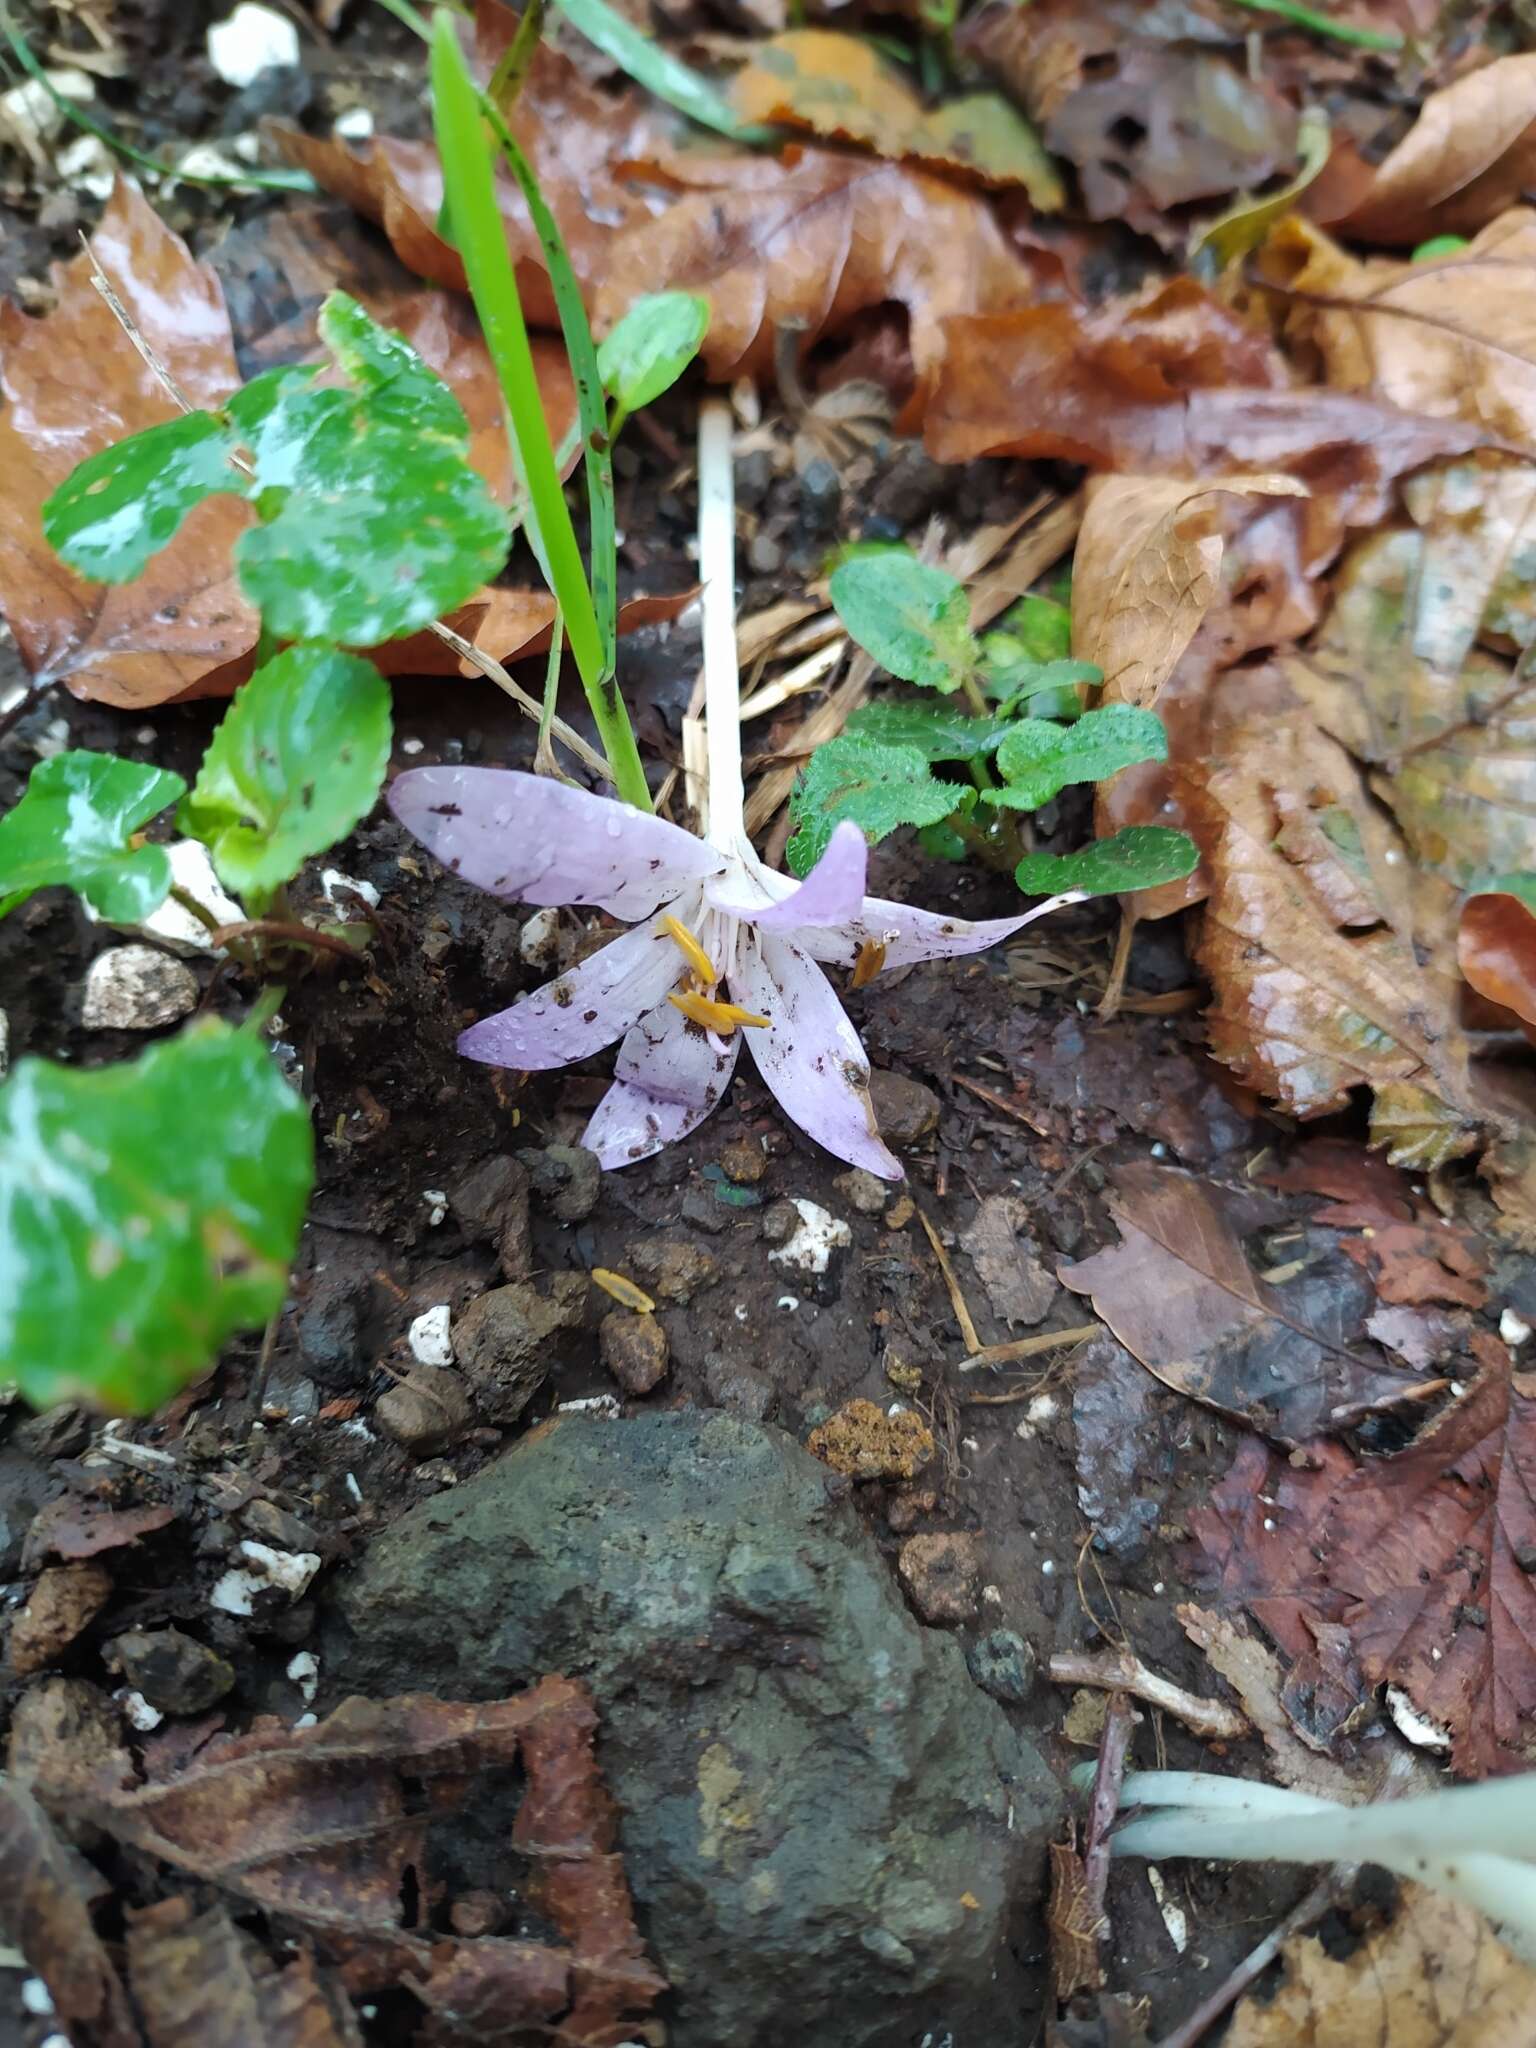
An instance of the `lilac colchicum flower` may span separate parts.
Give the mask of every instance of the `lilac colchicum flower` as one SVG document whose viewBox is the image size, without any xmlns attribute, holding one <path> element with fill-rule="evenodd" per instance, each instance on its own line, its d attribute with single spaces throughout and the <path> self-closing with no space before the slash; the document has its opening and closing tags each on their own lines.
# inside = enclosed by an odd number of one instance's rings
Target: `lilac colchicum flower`
<svg viewBox="0 0 1536 2048">
<path fill-rule="evenodd" d="M 582 1140 L 611 1169 L 643 1159 L 692 1131 L 722 1099 L 745 1037 L 766 1085 L 790 1120 L 847 1163 L 898 1180 L 904 1169 L 879 1137 L 870 1097 L 868 1059 L 822 968 L 851 968 L 856 987 L 883 969 L 982 951 L 1074 897 L 1057 897 L 1019 916 L 976 923 L 865 896 L 867 848 L 860 828 L 844 821 L 812 871 L 799 883 L 766 867 L 751 848 L 744 825 L 732 590 L 729 419 L 708 406 L 701 432 L 701 570 L 705 588 L 704 645 L 708 717 L 708 830 L 703 838 L 618 801 L 518 771 L 446 766 L 405 771 L 393 783 L 388 800 L 397 817 L 445 866 L 496 896 L 542 906 L 592 906 L 631 923 L 633 928 L 526 998 L 472 1026 L 457 1042 L 464 1055 L 527 1072 L 560 1068 L 622 1039 L 612 1082 Z"/>
</svg>

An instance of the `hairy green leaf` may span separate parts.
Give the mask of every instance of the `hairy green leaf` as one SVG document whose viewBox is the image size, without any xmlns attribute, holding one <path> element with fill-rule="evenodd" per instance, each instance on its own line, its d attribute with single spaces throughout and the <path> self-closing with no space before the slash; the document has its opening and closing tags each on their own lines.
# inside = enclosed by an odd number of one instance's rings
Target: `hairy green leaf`
<svg viewBox="0 0 1536 2048">
<path fill-rule="evenodd" d="M 65 885 L 75 889 L 97 914 L 115 923 L 134 923 L 150 915 L 163 902 L 172 881 L 168 856 L 161 846 L 130 847 L 128 838 L 185 792 L 185 781 L 175 773 L 99 753 L 73 749 L 38 763 L 19 802 L 0 821 L 0 916 L 44 886 Z"/>
<path fill-rule="evenodd" d="M 314 1170 L 310 1115 L 254 1035 L 209 1020 L 132 1061 L 86 1071 L 28 1057 L 0 1093 L 0 1349 L 7 1371 L 39 1410 L 68 1399 L 131 1414 L 148 1414 L 208 1365 L 230 1332 L 264 1323 L 279 1308 Z"/>
<path fill-rule="evenodd" d="M 241 688 L 209 744 L 195 786 L 179 810 L 181 827 L 208 843 L 220 880 L 237 895 L 259 900 L 297 873 L 304 860 L 325 850 L 353 829 L 375 802 L 388 762 L 391 738 L 389 687 L 370 662 L 323 645 L 299 645 L 271 659 Z"/>
<path fill-rule="evenodd" d="M 235 546 L 241 584 L 278 639 L 328 637 L 362 647 L 411 633 L 463 602 L 499 571 L 507 552 L 510 522 L 468 460 L 469 428 L 456 398 L 401 338 L 380 327 L 346 294 L 334 293 L 321 312 L 321 335 L 350 382 L 343 389 L 315 387 L 316 366 L 289 366 L 265 373 L 231 397 L 221 412 L 196 412 L 144 431 L 87 460 L 45 503 L 44 533 L 69 566 L 99 581 L 129 581 L 171 540 L 187 513 L 208 496 L 229 492 L 252 500 L 261 520 Z"/>
<path fill-rule="evenodd" d="M 849 718 L 846 730 L 850 736 L 883 745 L 915 747 L 927 761 L 968 761 L 982 758 L 991 752 L 1011 727 L 1012 721 L 1005 718 L 970 717 L 944 703 L 928 701 L 898 702 L 882 700 L 862 707 Z"/>
<path fill-rule="evenodd" d="M 710 314 L 708 300 L 692 294 L 674 291 L 645 296 L 634 302 L 598 347 L 598 362 L 603 385 L 619 419 L 644 408 L 673 385 L 696 356 L 707 331 Z"/>
<path fill-rule="evenodd" d="M 983 800 L 1013 809 L 1034 810 L 1072 783 L 1098 782 L 1135 763 L 1167 758 L 1166 734 L 1159 718 L 1147 709 L 1117 703 L 1083 714 L 1075 723 L 1064 726 L 1036 718 L 1014 722 L 999 746 L 996 764 L 1008 783 L 1004 788 L 983 792 Z"/>
<path fill-rule="evenodd" d="M 846 736 L 828 742 L 813 754 L 790 799 L 790 816 L 796 828 L 786 848 L 789 867 L 797 876 L 807 873 L 826 847 L 837 824 L 848 818 L 859 825 L 872 845 L 902 825 L 933 825 L 956 809 L 957 787 L 935 779 L 918 747 L 888 746 Z"/>
<path fill-rule="evenodd" d="M 830 596 L 841 621 L 855 641 L 893 676 L 945 692 L 956 690 L 978 661 L 980 650 L 969 628 L 969 603 L 963 586 L 945 571 L 921 561 L 910 549 L 897 545 L 860 545 L 848 552 L 829 578 Z"/>
<path fill-rule="evenodd" d="M 1047 896 L 1077 889 L 1092 896 L 1126 892 L 1179 880 L 1193 871 L 1200 857 L 1193 841 L 1184 833 L 1161 827 L 1129 827 L 1072 855 L 1030 854 L 1015 869 L 1016 881 L 1025 894 Z"/>
</svg>

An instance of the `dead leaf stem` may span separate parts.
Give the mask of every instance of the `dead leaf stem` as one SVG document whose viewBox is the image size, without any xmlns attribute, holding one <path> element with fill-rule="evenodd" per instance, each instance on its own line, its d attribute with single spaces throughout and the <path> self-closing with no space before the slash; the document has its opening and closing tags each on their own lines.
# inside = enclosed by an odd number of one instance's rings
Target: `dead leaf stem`
<svg viewBox="0 0 1536 2048">
<path fill-rule="evenodd" d="M 1205 1740 L 1234 1740 L 1250 1732 L 1248 1723 L 1240 1713 L 1217 1700 L 1196 1695 L 1153 1672 L 1131 1651 L 1098 1654 L 1060 1653 L 1051 1657 L 1047 1675 L 1056 1683 L 1128 1692 L 1147 1704 L 1176 1716 L 1195 1734 Z"/>
</svg>

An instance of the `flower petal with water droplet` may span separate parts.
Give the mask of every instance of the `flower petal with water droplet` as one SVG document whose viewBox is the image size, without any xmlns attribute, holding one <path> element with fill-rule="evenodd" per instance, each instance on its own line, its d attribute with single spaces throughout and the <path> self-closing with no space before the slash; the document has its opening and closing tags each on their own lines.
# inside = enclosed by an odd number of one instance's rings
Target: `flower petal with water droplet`
<svg viewBox="0 0 1536 2048">
<path fill-rule="evenodd" d="M 583 1058 L 618 1039 L 646 1013 L 665 1004 L 665 996 L 679 977 L 679 954 L 659 916 L 621 936 L 510 1008 L 477 1022 L 460 1036 L 457 1049 L 464 1055 L 499 1066 L 534 1071 L 553 1069 Z"/>
<path fill-rule="evenodd" d="M 665 1002 L 633 1027 L 626 1037 L 615 1064 L 615 1081 L 592 1117 L 581 1142 L 609 1169 L 635 1163 L 687 1134 L 707 1117 L 722 1097 L 736 1065 L 742 1034 L 717 1042 Z"/>
</svg>

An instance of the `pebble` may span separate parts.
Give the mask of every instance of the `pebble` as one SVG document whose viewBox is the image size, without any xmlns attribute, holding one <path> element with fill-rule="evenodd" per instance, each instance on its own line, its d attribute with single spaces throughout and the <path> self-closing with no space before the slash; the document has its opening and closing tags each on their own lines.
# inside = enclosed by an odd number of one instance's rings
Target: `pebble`
<svg viewBox="0 0 1536 2048">
<path fill-rule="evenodd" d="M 772 454 L 764 448 L 749 452 L 737 458 L 734 465 L 735 497 L 738 505 L 746 509 L 756 509 L 767 496 L 774 480 L 774 468 Z"/>
<path fill-rule="evenodd" d="M 255 1541 L 243 1540 L 237 1548 L 243 1563 L 225 1572 L 214 1585 L 208 1602 L 217 1611 L 238 1616 L 253 1616 L 257 1597 L 269 1591 L 281 1592 L 291 1600 L 301 1597 L 320 1568 L 321 1558 L 311 1551 L 294 1554 L 277 1551 Z"/>
<path fill-rule="evenodd" d="M 379 1428 L 404 1448 L 415 1451 L 432 1451 L 458 1438 L 469 1425 L 474 1411 L 470 1393 L 458 1375 L 438 1365 L 413 1370 L 404 1380 L 388 1388 L 375 1403 L 374 1416 Z"/>
<path fill-rule="evenodd" d="M 763 1179 L 768 1163 L 761 1139 L 749 1135 L 728 1142 L 722 1151 L 719 1163 L 728 1180 L 743 1185 L 755 1185 Z"/>
<path fill-rule="evenodd" d="M 264 69 L 299 66 L 301 56 L 298 29 L 286 16 L 253 0 L 243 0 L 228 17 L 208 27 L 206 39 L 207 57 L 217 75 L 228 85 L 240 89 L 247 87 Z"/>
<path fill-rule="evenodd" d="M 112 1579 L 104 1566 L 91 1560 L 50 1567 L 40 1573 L 29 1599 L 13 1621 L 8 1645 L 11 1668 L 17 1675 L 26 1675 L 52 1664 L 85 1629 L 105 1605 L 112 1591 Z"/>
<path fill-rule="evenodd" d="M 189 1015 L 196 1006 L 200 992 L 194 975 L 180 960 L 146 945 L 125 945 L 97 955 L 86 972 L 80 1020 L 87 1030 L 152 1031 Z"/>
<path fill-rule="evenodd" d="M 113 1639 L 106 1659 L 153 1708 L 164 1714 L 195 1715 L 206 1711 L 229 1692 L 235 1683 L 234 1667 L 217 1651 L 177 1629 L 171 1627 L 150 1631 L 132 1630 Z"/>
<path fill-rule="evenodd" d="M 966 1648 L 966 1661 L 975 1682 L 985 1691 L 1006 1704 L 1021 1705 L 1029 1699 L 1035 1684 L 1037 1661 L 1032 1647 L 1012 1630 L 996 1629 L 981 1637 Z"/>
<path fill-rule="evenodd" d="M 411 1322 L 408 1332 L 408 1343 L 412 1355 L 419 1364 L 438 1367 L 451 1366 L 454 1362 L 454 1351 L 451 1331 L 451 1310 L 446 1302 L 427 1309 Z"/>
<path fill-rule="evenodd" d="M 869 1400 L 850 1400 L 810 1434 L 806 1444 L 811 1453 L 835 1470 L 855 1479 L 911 1479 L 932 1457 L 936 1446 L 932 1432 L 915 1412 L 903 1408 L 889 1414 Z"/>
<path fill-rule="evenodd" d="M 784 551 L 777 541 L 761 532 L 752 537 L 747 550 L 748 565 L 755 574 L 768 575 L 776 574 L 783 566 Z"/>
<path fill-rule="evenodd" d="M 975 1537 L 965 1534 L 919 1534 L 906 1539 L 898 1556 L 898 1574 L 919 1615 L 930 1623 L 942 1625 L 962 1623 L 974 1617 L 979 1599 L 980 1569 Z"/>
<path fill-rule="evenodd" d="M 521 1163 L 502 1153 L 482 1162 L 453 1187 L 449 1201 L 455 1219 L 470 1241 L 495 1243 L 504 1277 L 512 1281 L 527 1279 L 534 1269 L 529 1217 L 529 1177 Z"/>
<path fill-rule="evenodd" d="M 769 1254 L 770 1262 L 816 1275 L 825 1274 L 835 1252 L 851 1245 L 852 1233 L 848 1224 L 808 1198 L 792 1196 L 786 1204 L 773 1206 L 775 1210 L 790 1209 L 797 1220 Z"/>
<path fill-rule="evenodd" d="M 941 1106 L 939 1096 L 930 1088 L 913 1078 L 876 1067 L 870 1074 L 870 1095 L 879 1130 L 888 1144 L 897 1149 L 912 1147 L 937 1129 Z"/>
<path fill-rule="evenodd" d="M 806 466 L 800 477 L 801 510 L 804 527 L 812 536 L 827 536 L 834 530 L 838 522 L 842 500 L 841 480 L 834 465 L 824 457 L 815 457 Z"/>
<path fill-rule="evenodd" d="M 597 1205 L 601 1186 L 601 1166 L 596 1154 L 580 1146 L 551 1144 L 540 1149 L 528 1149 L 518 1155 L 523 1166 L 528 1170 L 533 1194 L 561 1222 L 583 1221 Z"/>
<path fill-rule="evenodd" d="M 915 1490 L 910 1489 L 891 1497 L 886 1508 L 887 1524 L 894 1533 L 902 1534 L 910 1532 L 918 1521 L 937 1511 L 939 1497 L 937 1491 L 931 1488 Z"/>
<path fill-rule="evenodd" d="M 667 1373 L 669 1362 L 669 1342 L 665 1328 L 657 1317 L 616 1309 L 603 1317 L 599 1327 L 600 1354 L 605 1367 L 630 1395 L 643 1395 L 655 1388 Z"/>
<path fill-rule="evenodd" d="M 589 1286 L 583 1274 L 562 1273 L 551 1276 L 546 1295 L 527 1280 L 492 1290 L 474 1300 L 454 1324 L 455 1347 L 475 1387 L 479 1405 L 488 1418 L 502 1424 L 518 1419 L 555 1361 L 555 1340 L 562 1331 L 581 1327 Z"/>
<path fill-rule="evenodd" d="M 627 1261 L 649 1292 L 662 1301 L 686 1305 L 699 1293 L 716 1282 L 719 1276 L 719 1264 L 712 1254 L 684 1239 L 637 1239 L 625 1249 Z"/>
<path fill-rule="evenodd" d="M 116 178 L 116 165 L 112 154 L 98 137 L 84 133 L 59 152 L 56 161 L 60 178 L 67 180 L 71 194 L 83 193 L 100 202 L 110 197 Z"/>
<path fill-rule="evenodd" d="M 357 106 L 348 109 L 338 115 L 333 123 L 333 133 L 345 140 L 358 141 L 366 139 L 374 133 L 375 122 L 372 110 L 365 106 Z"/>
<path fill-rule="evenodd" d="M 704 1360 L 704 1383 L 713 1404 L 752 1422 L 765 1420 L 777 1398 L 772 1381 L 759 1369 L 743 1362 L 731 1359 L 721 1352 L 710 1352 Z"/>
<path fill-rule="evenodd" d="M 889 1194 L 889 1184 L 866 1169 L 858 1168 L 837 1176 L 832 1184 L 858 1212 L 871 1215 L 883 1213 Z"/>
</svg>

